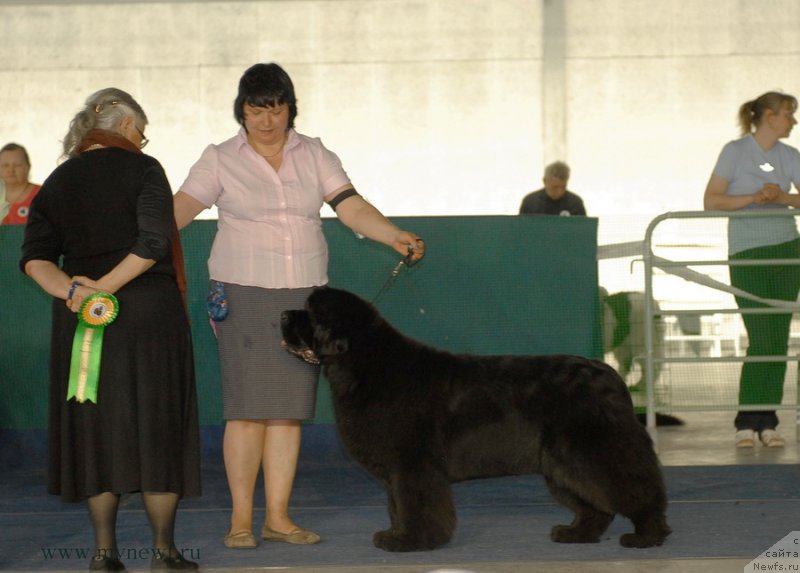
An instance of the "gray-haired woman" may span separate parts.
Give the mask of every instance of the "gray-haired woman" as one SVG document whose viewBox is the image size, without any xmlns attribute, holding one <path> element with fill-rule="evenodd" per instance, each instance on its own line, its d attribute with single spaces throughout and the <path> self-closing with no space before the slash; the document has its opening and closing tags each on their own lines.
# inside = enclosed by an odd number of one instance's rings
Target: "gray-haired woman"
<svg viewBox="0 0 800 573">
<path fill-rule="evenodd" d="M 152 570 L 196 570 L 197 564 L 184 558 L 174 542 L 174 528 L 179 498 L 200 495 L 199 435 L 192 347 L 189 326 L 177 279 L 183 266 L 178 256 L 171 190 L 160 163 L 142 152 L 147 118 L 139 104 L 126 92 L 111 87 L 92 94 L 72 121 L 64 142 L 64 160 L 46 180 L 32 205 L 22 250 L 21 268 L 53 297 L 49 410 L 49 492 L 73 503 L 86 499 L 97 545 L 90 567 L 92 571 L 124 571 L 117 545 L 116 518 L 121 494 L 141 491 L 153 535 Z M 94 325 L 99 317 L 105 326 L 88 339 L 102 338 L 102 346 L 74 354 L 75 337 Z"/>
</svg>

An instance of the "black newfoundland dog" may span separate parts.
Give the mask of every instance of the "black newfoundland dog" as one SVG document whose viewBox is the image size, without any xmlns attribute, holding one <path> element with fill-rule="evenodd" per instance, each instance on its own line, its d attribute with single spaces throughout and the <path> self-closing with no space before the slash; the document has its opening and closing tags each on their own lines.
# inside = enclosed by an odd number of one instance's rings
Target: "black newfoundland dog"
<svg viewBox="0 0 800 573">
<path fill-rule="evenodd" d="M 310 294 L 304 310 L 288 310 L 281 316 L 285 348 L 310 362 L 320 362 L 330 383 L 337 427 L 348 454 L 386 487 L 391 528 L 374 534 L 374 545 L 389 551 L 431 550 L 450 541 L 457 523 L 450 483 L 478 478 L 541 472 L 553 497 L 576 514 L 571 524 L 552 527 L 551 540 L 566 543 L 598 542 L 617 513 L 633 521 L 635 531 L 621 535 L 620 542 L 625 547 L 660 546 L 671 531 L 664 518 L 667 501 L 661 470 L 648 435 L 635 416 L 629 392 L 618 374 L 604 363 L 575 356 L 483 356 L 448 353 L 406 337 L 391 326 L 371 304 L 347 291 L 324 287 Z"/>
</svg>

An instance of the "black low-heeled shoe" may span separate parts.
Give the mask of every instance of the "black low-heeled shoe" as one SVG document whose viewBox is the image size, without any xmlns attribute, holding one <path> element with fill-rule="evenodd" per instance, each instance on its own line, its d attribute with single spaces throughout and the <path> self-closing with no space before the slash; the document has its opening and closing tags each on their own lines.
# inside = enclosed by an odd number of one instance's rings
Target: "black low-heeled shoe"
<svg viewBox="0 0 800 573">
<path fill-rule="evenodd" d="M 151 571 L 182 570 L 197 570 L 199 566 L 196 562 L 190 561 L 184 558 L 180 555 L 172 556 L 157 554 L 152 557 L 151 562 Z"/>
<path fill-rule="evenodd" d="M 111 557 L 97 555 L 90 562 L 89 571 L 103 571 L 124 572 L 126 569 L 123 563 L 119 559 Z"/>
</svg>

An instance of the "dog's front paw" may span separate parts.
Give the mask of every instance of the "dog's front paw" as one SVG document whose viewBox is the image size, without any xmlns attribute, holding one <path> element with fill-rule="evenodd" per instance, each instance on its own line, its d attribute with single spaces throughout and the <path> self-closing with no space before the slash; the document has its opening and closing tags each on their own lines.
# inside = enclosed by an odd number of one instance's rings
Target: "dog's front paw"
<svg viewBox="0 0 800 573">
<path fill-rule="evenodd" d="M 373 544 L 377 547 L 384 550 L 394 552 L 403 552 L 433 550 L 448 541 L 433 539 L 434 536 L 413 536 L 406 533 L 400 533 L 393 529 L 389 529 L 376 532 L 373 537 Z"/>
<path fill-rule="evenodd" d="M 550 536 L 552 541 L 562 543 L 598 543 L 600 540 L 598 535 L 584 531 L 576 527 L 563 525 L 557 525 L 552 528 Z"/>
<path fill-rule="evenodd" d="M 409 542 L 407 537 L 400 535 L 393 529 L 387 529 L 375 533 L 373 537 L 373 543 L 376 547 L 386 551 L 397 552 L 413 551 L 418 549 Z"/>
</svg>

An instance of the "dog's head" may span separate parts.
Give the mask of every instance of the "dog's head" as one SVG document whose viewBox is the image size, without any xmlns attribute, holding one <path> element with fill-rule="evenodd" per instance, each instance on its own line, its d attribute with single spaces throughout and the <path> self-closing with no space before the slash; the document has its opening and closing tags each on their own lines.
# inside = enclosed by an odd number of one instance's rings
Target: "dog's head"
<svg viewBox="0 0 800 573">
<path fill-rule="evenodd" d="M 303 360 L 313 364 L 324 363 L 335 357 L 344 355 L 349 351 L 352 341 L 368 336 L 369 326 L 375 324 L 378 315 L 373 306 L 356 295 L 344 290 L 327 287 L 322 287 L 314 290 L 307 300 L 304 310 L 287 310 L 282 314 L 281 325 L 285 349 Z"/>
<path fill-rule="evenodd" d="M 312 347 L 313 343 L 313 331 L 310 321 L 308 312 L 304 310 L 286 310 L 281 314 L 282 346 L 290 353 L 309 364 L 316 365 L 321 362 Z"/>
</svg>

